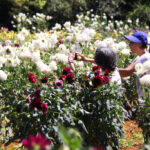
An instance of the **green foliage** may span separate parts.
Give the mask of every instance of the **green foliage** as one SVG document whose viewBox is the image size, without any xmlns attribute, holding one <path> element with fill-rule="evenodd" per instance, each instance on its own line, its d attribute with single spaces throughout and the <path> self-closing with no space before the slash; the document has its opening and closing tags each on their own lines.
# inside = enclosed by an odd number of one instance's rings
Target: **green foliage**
<svg viewBox="0 0 150 150">
<path fill-rule="evenodd" d="M 94 10 L 94 14 L 95 13 L 101 16 L 102 16 L 103 12 L 104 13 L 108 14 L 106 15 L 110 17 L 110 16 L 114 16 L 112 17 L 120 15 L 121 9 L 121 4 L 125 4 L 125 1 L 123 0 L 112 0 L 114 1 L 108 0 L 87 0 L 88 9 L 89 8 Z"/>
<path fill-rule="evenodd" d="M 131 75 L 133 76 L 129 77 L 129 79 L 123 79 L 122 82 L 123 82 L 123 86 L 125 89 L 125 94 L 127 98 L 130 102 L 130 103 L 135 104 L 136 102 L 137 97 L 136 86 L 135 79 L 135 75 Z M 120 56 L 118 63 L 118 68 L 125 68 L 132 63 L 136 56 L 132 54 L 128 57 L 121 55 Z"/>
<path fill-rule="evenodd" d="M 79 132 L 76 130 L 72 128 L 67 129 L 67 127 L 65 130 L 65 128 L 61 126 L 60 129 L 60 136 L 64 144 L 68 146 L 70 149 L 70 150 L 81 149 L 82 145 L 82 138 Z"/>
<path fill-rule="evenodd" d="M 45 134 L 47 138 L 56 143 L 55 147 L 58 148 L 62 142 L 59 137 L 58 123 L 64 126 L 69 127 L 74 127 L 79 128 L 83 136 L 85 142 L 89 146 L 102 146 L 106 147 L 110 145 L 110 146 L 118 148 L 118 139 L 123 133 L 121 122 L 122 123 L 124 118 L 123 113 L 122 94 L 118 92 L 118 88 L 114 85 L 108 84 L 95 89 L 87 88 L 85 87 L 84 80 L 83 81 L 81 92 L 78 91 L 78 85 L 82 83 L 81 79 L 83 74 L 76 74 L 76 81 L 72 84 L 64 83 L 64 87 L 60 88 L 53 85 L 53 81 L 51 76 L 48 78 L 52 80 L 47 84 L 40 85 L 40 80 L 35 84 L 29 82 L 27 78 L 28 72 L 34 72 L 35 65 L 29 64 L 33 66 L 28 68 L 28 64 L 26 61 L 26 70 L 23 63 L 18 67 L 12 68 L 8 71 L 13 71 L 7 82 L 3 82 L 0 87 L 1 98 L 5 107 L 2 108 L 3 113 L 0 116 L 1 122 L 4 118 L 8 118 L 9 122 L 7 123 L 5 127 L 11 127 L 13 131 L 14 135 L 8 139 L 8 143 L 15 139 L 21 139 L 25 138 L 29 135 L 36 135 L 36 133 L 40 133 Z M 34 93 L 36 89 L 41 90 L 41 98 L 42 102 L 47 103 L 48 107 L 48 112 L 44 114 L 36 108 L 32 108 L 27 101 L 27 96 L 31 96 L 31 101 L 35 98 Z M 76 141 L 70 141 L 73 148 L 75 142 L 80 147 L 80 141 Z M 42 73 L 36 73 L 37 77 L 40 78 L 42 77 Z M 66 144 L 70 144 L 66 140 Z M 76 132 L 72 132 L 73 135 Z"/>
<path fill-rule="evenodd" d="M 58 23 L 59 23 L 63 24 L 64 22 L 69 20 L 70 21 L 75 21 L 76 14 L 77 14 L 84 8 L 85 10 L 86 6 L 86 1 L 84 0 L 58 0 L 60 1 L 52 0 L 48 0 L 44 8 L 44 12 L 45 14 L 53 16 L 53 20 L 57 20 L 57 24 Z M 56 22 L 56 21 L 55 21 L 51 24 L 52 27 Z"/>
<path fill-rule="evenodd" d="M 137 108 L 137 113 L 136 120 L 140 128 L 142 129 L 144 138 L 144 143 L 147 144 L 149 143 L 150 133 L 149 134 L 150 126 L 150 96 L 149 85 L 148 87 L 144 86 L 146 87 L 142 87 L 144 88 L 144 92 L 145 96 L 144 96 L 142 106 L 141 104 L 137 105 L 136 110 Z"/>
<path fill-rule="evenodd" d="M 122 95 L 118 90 L 118 89 L 115 85 L 111 84 L 107 84 L 102 86 L 97 89 L 91 89 L 85 88 L 87 89 L 82 89 L 77 98 L 81 103 L 82 109 L 83 107 L 84 112 L 80 111 L 77 115 L 77 119 L 78 118 L 83 121 L 84 125 L 84 131 L 80 126 L 80 131 L 83 136 L 86 145 L 90 145 L 99 147 L 102 146 L 106 148 L 106 147 L 110 146 L 115 148 L 118 149 L 118 139 L 123 133 L 122 126 L 121 124 L 124 118 L 123 117 L 123 102 Z"/>
<path fill-rule="evenodd" d="M 148 25 L 150 21 L 149 17 L 150 19 L 150 7 L 149 9 L 150 2 L 148 1 L 142 0 L 138 0 L 140 1 L 136 1 L 133 6 L 133 10 L 128 13 L 130 14 L 126 15 L 133 20 L 135 22 L 136 19 L 139 18 L 139 24 L 143 25 L 143 24 L 147 23 Z"/>
</svg>

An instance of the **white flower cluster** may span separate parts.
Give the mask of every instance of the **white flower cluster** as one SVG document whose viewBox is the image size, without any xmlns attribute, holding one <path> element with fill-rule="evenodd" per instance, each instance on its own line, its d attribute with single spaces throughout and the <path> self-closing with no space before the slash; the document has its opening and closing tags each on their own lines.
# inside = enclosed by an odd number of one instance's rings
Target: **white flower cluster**
<svg viewBox="0 0 150 150">
<path fill-rule="evenodd" d="M 17 35 L 17 39 L 22 42 L 25 41 L 26 37 L 28 37 L 29 33 L 30 33 L 27 29 L 23 28 Z"/>
<path fill-rule="evenodd" d="M 46 16 L 42 13 L 37 13 L 34 15 L 33 16 L 34 21 L 38 22 L 39 21 L 44 21 L 42 20 L 46 18 Z"/>
<path fill-rule="evenodd" d="M 114 52 L 119 54 L 122 55 L 129 56 L 130 55 L 130 51 L 131 50 L 127 49 L 127 44 L 125 42 L 121 42 L 117 43 L 114 41 L 116 40 L 110 37 L 107 38 L 101 41 L 97 40 L 98 41 L 95 41 L 94 45 L 95 43 L 95 47 L 99 47 L 99 46 L 103 47 L 107 47 L 111 48 Z"/>
<path fill-rule="evenodd" d="M 135 65 L 136 75 L 140 77 L 140 83 L 147 86 L 148 85 L 150 85 L 150 60 L 147 61 L 143 63 L 144 64 L 139 63 Z"/>
<path fill-rule="evenodd" d="M 20 59 L 18 57 L 18 51 L 17 53 L 18 49 L 14 47 L 11 47 L 10 45 L 8 46 L 3 46 L 5 47 L 0 46 L 0 68 L 2 68 L 4 66 L 11 66 L 15 67 L 20 64 Z"/>
<path fill-rule="evenodd" d="M 95 36 L 96 32 L 94 29 L 86 28 L 81 32 L 79 32 L 74 35 L 76 35 L 75 38 L 76 36 L 76 41 L 82 43 L 86 42 L 90 42 L 93 37 Z"/>
<path fill-rule="evenodd" d="M 16 17 L 15 15 L 13 16 L 15 20 L 16 18 L 18 22 L 25 22 L 27 18 L 26 14 L 22 13 L 19 13 Z"/>
</svg>

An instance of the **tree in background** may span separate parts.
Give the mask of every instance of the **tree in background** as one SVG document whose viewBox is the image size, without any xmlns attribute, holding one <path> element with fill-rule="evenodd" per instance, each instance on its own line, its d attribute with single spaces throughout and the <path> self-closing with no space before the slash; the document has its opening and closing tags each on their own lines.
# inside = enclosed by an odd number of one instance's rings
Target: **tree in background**
<svg viewBox="0 0 150 150">
<path fill-rule="evenodd" d="M 47 2 L 45 6 L 44 5 L 44 10 L 45 14 L 49 15 L 53 17 L 53 22 L 51 22 L 52 27 L 56 22 L 63 24 L 65 21 L 69 21 L 74 22 L 76 18 L 76 14 L 77 14 L 82 11 L 85 11 L 86 9 L 86 0 L 58 0 L 60 1 L 56 0 L 47 0 Z"/>
<path fill-rule="evenodd" d="M 78 14 L 81 12 L 85 12 L 89 10 L 93 9 L 93 13 L 102 16 L 105 12 L 108 18 L 108 19 L 113 17 L 118 20 L 122 20 L 123 21 L 130 17 L 130 19 L 134 21 L 137 18 L 139 18 L 139 22 L 140 24 L 145 23 L 149 24 L 150 22 L 150 11 L 149 4 L 150 6 L 150 1 L 144 0 L 134 0 L 130 1 L 120 0 L 112 0 L 114 1 L 108 0 L 0 0 L 0 26 L 4 26 L 6 27 L 13 28 L 12 27 L 10 23 L 13 18 L 13 15 L 16 15 L 21 12 L 26 14 L 27 13 L 32 16 L 38 12 L 39 13 L 43 13 L 46 15 L 52 16 L 53 18 L 54 19 L 49 22 L 49 28 L 53 26 L 56 22 L 62 24 L 66 21 L 70 21 L 73 23 L 76 19 L 76 14 Z"/>
</svg>

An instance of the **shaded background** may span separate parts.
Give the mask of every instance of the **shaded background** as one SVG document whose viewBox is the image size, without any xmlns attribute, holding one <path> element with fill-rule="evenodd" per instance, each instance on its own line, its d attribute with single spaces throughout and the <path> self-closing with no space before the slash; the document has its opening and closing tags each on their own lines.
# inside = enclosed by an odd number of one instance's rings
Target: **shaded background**
<svg viewBox="0 0 150 150">
<path fill-rule="evenodd" d="M 29 13 L 29 15 L 32 15 L 36 13 L 36 12 L 41 13 L 52 16 L 53 18 L 49 23 L 49 27 L 53 27 L 55 23 L 59 23 L 62 24 L 66 21 L 70 21 L 73 23 L 76 19 L 76 14 L 78 14 L 81 12 L 85 12 L 89 10 L 93 9 L 93 13 L 101 16 L 104 13 L 106 13 L 107 17 L 113 16 L 115 19 L 124 21 L 127 18 L 134 20 L 139 17 L 140 23 L 147 23 L 148 26 L 150 22 L 150 1 L 144 0 L 112 0 L 60 0 L 0 0 L 0 27 L 8 27 L 9 29 L 13 29 L 11 24 L 11 20 L 13 20 L 13 15 L 17 15 L 20 12 L 25 13 Z"/>
</svg>

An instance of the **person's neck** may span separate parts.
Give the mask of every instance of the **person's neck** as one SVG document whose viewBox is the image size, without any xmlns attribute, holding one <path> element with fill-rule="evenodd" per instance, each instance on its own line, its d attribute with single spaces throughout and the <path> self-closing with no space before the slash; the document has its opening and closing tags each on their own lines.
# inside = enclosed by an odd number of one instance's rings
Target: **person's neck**
<svg viewBox="0 0 150 150">
<path fill-rule="evenodd" d="M 139 50 L 137 54 L 139 56 L 141 56 L 147 52 L 147 49 L 141 49 L 143 50 Z"/>
</svg>

